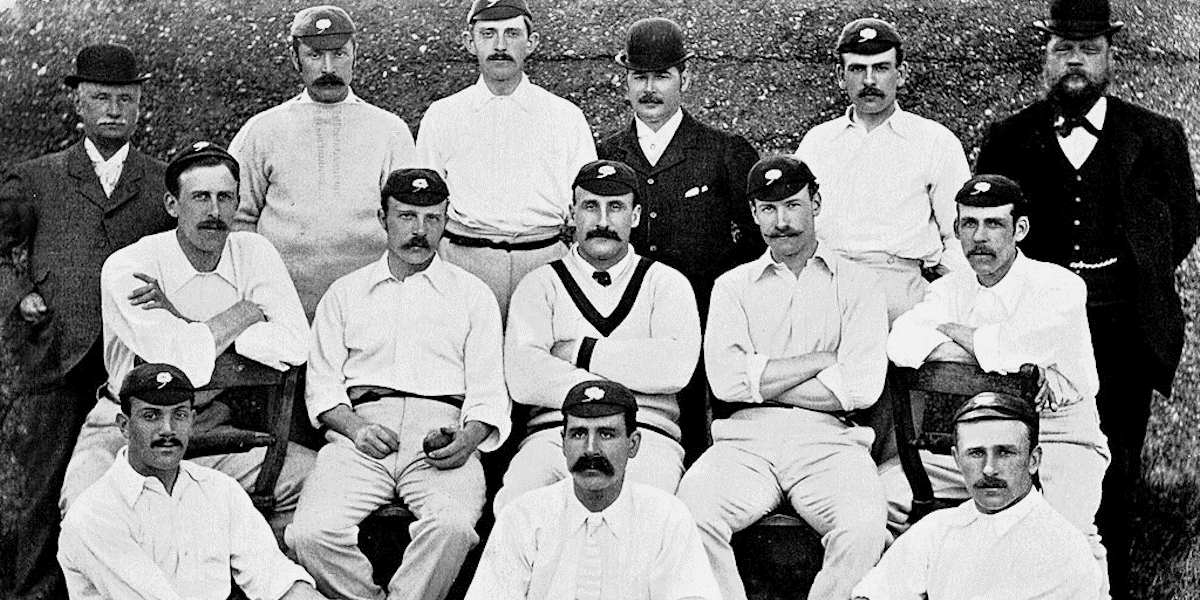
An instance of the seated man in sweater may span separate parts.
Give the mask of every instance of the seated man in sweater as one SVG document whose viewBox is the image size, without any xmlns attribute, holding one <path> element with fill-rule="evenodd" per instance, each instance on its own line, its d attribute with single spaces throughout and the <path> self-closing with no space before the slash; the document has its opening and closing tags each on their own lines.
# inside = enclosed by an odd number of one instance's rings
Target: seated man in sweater
<svg viewBox="0 0 1200 600">
<path fill-rule="evenodd" d="M 434 253 L 445 227 L 449 190 L 433 170 L 405 168 L 390 174 L 383 189 L 377 218 L 388 236 L 388 249 L 376 261 L 335 281 L 319 304 L 313 324 L 306 394 L 309 419 L 326 430 L 327 444 L 321 448 L 286 538 L 323 593 L 346 600 L 442 600 L 450 589 L 469 550 L 480 540 L 474 528 L 485 503 L 485 483 L 479 453 L 494 450 L 506 439 L 510 428 L 510 405 L 503 378 L 501 319 L 496 299 L 483 281 Z M 386 590 L 375 584 L 371 564 L 358 548 L 359 523 L 374 510 L 397 499 L 403 502 L 417 519 L 409 528 L 411 540 Z"/>
<path fill-rule="evenodd" d="M 223 600 L 231 596 L 231 578 L 249 598 L 265 600 L 323 599 L 313 588 L 311 576 L 281 553 L 264 521 L 238 483 L 223 474 L 182 459 L 193 429 L 195 391 L 185 372 L 168 364 L 147 363 L 130 370 L 121 387 L 117 423 L 127 443 L 99 481 L 85 492 L 63 522 L 58 555 L 72 600 Z"/>
<path fill-rule="evenodd" d="M 986 392 L 969 399 L 956 413 L 953 457 L 963 475 L 972 500 L 956 507 L 931 513 L 898 538 L 874 569 L 855 587 L 852 596 L 857 600 L 944 600 L 976 598 L 1019 600 L 1050 598 L 1057 600 L 1096 600 L 1104 597 L 1103 577 L 1082 533 L 1049 505 L 1032 483 L 1042 461 L 1042 448 L 1037 444 L 1040 418 L 1031 403 L 1005 394 Z"/>
<path fill-rule="evenodd" d="M 108 470 L 124 440 L 117 425 L 119 386 L 138 359 L 175 365 L 198 387 L 208 384 L 218 355 L 227 349 L 282 371 L 305 361 L 307 326 L 297 294 L 278 253 L 266 239 L 255 233 L 229 231 L 238 200 L 239 163 L 223 149 L 208 142 L 197 142 L 181 151 L 165 169 L 166 211 L 178 220 L 176 229 L 148 236 L 112 254 L 103 265 L 100 278 L 104 359 L 109 378 L 80 433 L 64 481 L 60 503 L 65 514 L 76 497 Z M 303 480 L 314 462 L 311 450 L 291 443 L 275 489 L 276 505 L 270 523 L 280 537 L 295 507 Z M 263 447 L 244 452 L 195 458 L 195 463 L 224 472 L 248 488 L 254 484 L 266 453 Z M 197 399 L 198 428 L 207 428 L 227 421 L 229 408 L 207 392 Z"/>
<path fill-rule="evenodd" d="M 686 385 L 695 370 L 700 348 L 699 318 L 692 288 L 684 276 L 671 267 L 638 256 L 629 244 L 630 232 L 640 221 L 635 172 L 623 163 L 599 160 L 586 164 L 575 177 L 571 223 L 574 227 L 574 243 L 567 256 L 533 271 L 518 284 L 511 300 L 505 348 L 505 376 L 514 401 L 532 408 L 527 433 L 512 461 L 495 500 L 495 511 L 523 492 L 558 481 L 570 475 L 562 461 L 561 406 L 567 390 L 579 382 L 601 378 L 619 383 L 633 391 L 638 400 L 642 442 L 640 451 L 629 463 L 629 479 L 656 486 L 673 494 L 683 471 L 683 450 L 681 446 L 676 393 Z"/>
</svg>

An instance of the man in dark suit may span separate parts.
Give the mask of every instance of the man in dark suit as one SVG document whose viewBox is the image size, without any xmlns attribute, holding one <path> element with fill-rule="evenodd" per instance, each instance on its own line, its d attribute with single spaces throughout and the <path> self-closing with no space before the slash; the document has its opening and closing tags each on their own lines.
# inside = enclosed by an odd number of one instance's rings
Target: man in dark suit
<svg viewBox="0 0 1200 600">
<path fill-rule="evenodd" d="M 1173 287 L 1173 271 L 1187 255 L 1200 230 L 1195 186 L 1184 130 L 1178 121 L 1104 94 L 1112 74 L 1112 37 L 1124 24 L 1111 21 L 1108 0 L 1052 0 L 1049 19 L 1033 24 L 1047 34 L 1044 74 L 1047 97 L 991 127 L 978 158 L 977 172 L 1005 174 L 1019 183 L 1029 199 L 1032 228 L 1021 249 L 1031 258 L 1067 266 L 1086 280 L 1088 314 L 1100 381 L 1097 400 L 1102 426 L 1112 452 L 1097 523 L 1109 553 L 1109 570 L 1114 599 L 1127 598 L 1132 495 L 1140 477 L 1140 459 L 1153 388 L 1168 396 L 1181 351 L 1184 328 L 1178 297 Z"/>
<path fill-rule="evenodd" d="M 624 51 L 618 54 L 615 61 L 626 69 L 627 97 L 635 116 L 626 128 L 606 137 L 596 149 L 602 159 L 620 161 L 633 168 L 639 179 L 638 195 L 643 209 L 641 224 L 633 230 L 631 241 L 638 254 L 676 268 L 688 278 L 695 292 L 703 326 L 714 280 L 726 270 L 758 257 L 765 250 L 745 197 L 745 179 L 759 154 L 744 138 L 703 125 L 680 106 L 692 79 L 686 63 L 695 54 L 685 50 L 682 28 L 666 18 L 649 18 L 636 21 L 629 29 Z M 684 444 L 689 456 L 697 456 L 706 444 L 704 413 L 706 383 L 701 367 L 680 395 Z"/>
<path fill-rule="evenodd" d="M 86 137 L 68 149 L 16 165 L 0 181 L 0 329 L 4 338 L 6 397 L 0 397 L 0 481 L 7 482 L 0 493 L 0 598 L 56 598 L 65 595 L 54 554 L 59 518 L 58 497 L 64 471 L 84 417 L 96 400 L 96 389 L 106 379 L 101 354 L 99 273 L 108 254 L 146 235 L 169 229 L 173 223 L 163 208 L 163 163 L 138 152 L 128 143 L 137 126 L 142 84 L 149 76 L 140 74 L 132 50 L 118 45 L 92 45 L 79 51 L 75 73 L 64 78 Z"/>
</svg>

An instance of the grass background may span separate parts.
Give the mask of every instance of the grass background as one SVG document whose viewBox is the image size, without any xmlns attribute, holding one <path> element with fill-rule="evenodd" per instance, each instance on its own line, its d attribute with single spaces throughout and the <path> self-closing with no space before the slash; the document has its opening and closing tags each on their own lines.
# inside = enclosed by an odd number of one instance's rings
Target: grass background
<svg viewBox="0 0 1200 600">
<path fill-rule="evenodd" d="M 987 125 L 1040 95 L 1040 37 L 1028 24 L 1046 14 L 1045 2 L 1029 0 L 764 1 L 724 2 L 709 0 L 533 0 L 542 45 L 528 68 L 534 81 L 580 105 L 598 136 L 624 126 L 628 113 L 621 89 L 623 72 L 612 63 L 628 24 L 642 16 L 661 15 L 680 21 L 698 57 L 687 105 L 699 119 L 745 135 L 760 151 L 791 151 L 809 127 L 843 112 L 846 101 L 836 85 L 831 47 L 836 33 L 851 18 L 872 15 L 896 22 L 904 37 L 911 76 L 899 99 L 905 108 L 941 121 L 958 135 L 972 161 Z M 309 3 L 289 0 L 0 0 L 0 168 L 71 144 L 79 134 L 60 79 L 72 70 L 75 52 L 86 43 L 114 40 L 132 46 L 154 77 L 145 88 L 137 145 L 166 160 L 183 144 L 202 138 L 227 143 L 247 118 L 296 94 L 301 86 L 290 65 L 287 27 L 293 13 Z M 1147 441 L 1144 492 L 1134 516 L 1141 532 L 1135 546 L 1138 598 L 1200 598 L 1200 487 L 1197 483 L 1197 451 L 1200 447 L 1200 353 L 1191 324 L 1172 401 L 1156 400 Z M 354 86 L 358 95 L 403 117 L 416 130 L 427 104 L 474 82 L 477 72 L 459 44 L 467 0 L 342 0 L 361 30 Z M 1200 171 L 1200 2 L 1193 0 L 1114 0 L 1114 16 L 1128 24 L 1117 40 L 1117 73 L 1113 93 L 1185 121 L 1195 173 Z M 1200 268 L 1195 254 L 1180 272 L 1186 307 L 1200 307 Z"/>
</svg>

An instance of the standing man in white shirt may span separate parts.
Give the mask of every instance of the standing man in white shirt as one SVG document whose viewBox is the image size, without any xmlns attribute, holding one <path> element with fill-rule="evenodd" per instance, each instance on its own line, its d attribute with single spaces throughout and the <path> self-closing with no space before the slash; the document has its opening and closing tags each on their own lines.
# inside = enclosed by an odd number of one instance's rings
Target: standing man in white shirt
<svg viewBox="0 0 1200 600">
<path fill-rule="evenodd" d="M 956 507 L 932 512 L 896 540 L 873 570 L 853 589 L 854 600 L 939 600 L 981 598 L 1012 600 L 1096 600 L 1104 597 L 1102 573 L 1080 532 L 1047 503 L 1032 482 L 1044 462 L 1042 449 L 1038 444 L 1039 417 L 1030 402 L 1005 394 L 986 392 L 969 399 L 956 413 L 953 458 L 964 475 L 970 500 Z"/>
<path fill-rule="evenodd" d="M 813 127 L 802 139 L 795 156 L 809 165 L 822 186 L 823 205 L 818 221 L 819 238 L 826 248 L 876 271 L 888 303 L 889 322 L 921 299 L 926 285 L 921 269 L 935 269 L 940 273 L 967 266 L 953 234 L 955 192 L 971 173 L 960 141 L 945 126 L 901 109 L 895 98 L 907 75 L 901 39 L 894 25 L 878 19 L 862 17 L 847 24 L 839 35 L 835 51 L 839 60 L 840 84 L 852 103 L 843 116 Z"/>
<path fill-rule="evenodd" d="M 196 142 L 178 153 L 165 171 L 166 211 L 177 219 L 176 229 L 148 236 L 112 254 L 103 266 L 100 279 L 105 364 L 109 378 L 80 433 L 64 480 L 60 505 L 65 515 L 76 498 L 110 468 L 124 440 L 117 424 L 119 387 L 138 359 L 175 365 L 196 385 L 208 384 L 217 356 L 228 349 L 281 371 L 305 361 L 307 327 L 297 295 L 280 257 L 268 241 L 257 233 L 229 231 L 237 204 L 238 162 L 223 149 L 208 142 Z M 280 535 L 295 507 L 304 478 L 313 463 L 312 451 L 291 443 L 275 489 L 276 505 L 269 522 Z M 194 462 L 222 471 L 249 488 L 256 480 L 266 449 L 258 448 L 246 452 L 197 458 Z M 228 420 L 228 407 L 208 394 L 200 399 L 199 414 L 206 428 Z"/>
<path fill-rule="evenodd" d="M 509 299 L 516 284 L 531 270 L 565 255 L 562 231 L 572 200 L 571 183 L 579 168 L 596 157 L 594 138 L 579 107 L 531 82 L 524 73 L 524 62 L 538 47 L 539 34 L 533 30 L 533 18 L 525 0 L 473 0 L 463 38 L 465 49 L 477 59 L 480 76 L 476 84 L 431 104 L 421 120 L 416 147 L 423 163 L 442 174 L 450 190 L 451 202 L 445 236 L 438 253 L 446 260 L 480 277 L 495 293 L 503 316 L 507 314 Z"/>
<path fill-rule="evenodd" d="M 493 294 L 479 278 L 441 259 L 435 252 L 446 223 L 448 189 L 436 172 L 426 169 L 402 169 L 390 174 L 382 191 L 378 219 L 388 236 L 388 250 L 375 262 L 336 280 L 320 303 L 313 324 L 306 395 L 309 418 L 315 426 L 325 426 L 327 443 L 321 449 L 286 538 L 323 593 L 349 600 L 442 600 L 450 589 L 469 550 L 479 541 L 474 528 L 485 502 L 485 481 L 478 453 L 496 450 L 508 436 L 510 404 L 504 382 L 500 314 Z M 411 540 L 386 590 L 373 583 L 371 564 L 357 547 L 359 523 L 375 509 L 399 498 L 417 519 L 409 528 Z"/>
<path fill-rule="evenodd" d="M 724 600 L 747 599 L 730 542 L 732 534 L 748 527 L 786 501 L 822 536 L 825 560 L 809 591 L 812 598 L 848 598 L 851 587 L 876 563 L 885 544 L 886 506 L 884 492 L 869 454 L 873 431 L 851 423 L 846 413 L 875 404 L 883 385 L 885 373 L 886 310 L 871 271 L 819 246 L 813 223 L 822 206 L 816 179 L 805 164 L 791 157 L 776 156 L 761 160 L 750 170 L 747 186 L 756 219 L 769 249 L 762 257 L 723 274 L 715 283 L 704 345 L 704 361 L 713 393 L 727 417 L 713 421 L 713 444 L 687 471 L 677 493 L 694 515 Z"/>
<path fill-rule="evenodd" d="M 631 232 L 643 216 L 637 193 L 638 178 L 631 168 L 620 162 L 599 160 L 586 164 L 576 177 L 571 218 L 575 241 L 566 257 L 536 269 L 521 281 L 513 295 L 505 344 L 505 370 L 513 401 L 530 407 L 531 413 L 525 436 L 504 477 L 504 485 L 495 498 L 496 511 L 527 490 L 551 484 L 570 475 L 562 463 L 561 404 L 568 389 L 582 381 L 604 378 L 621 384 L 633 391 L 641 408 L 641 453 L 630 462 L 630 479 L 674 493 L 683 470 L 678 393 L 691 378 L 700 352 L 701 336 L 695 298 L 686 277 L 671 267 L 636 254 L 629 242 Z"/>
<path fill-rule="evenodd" d="M 326 5 L 307 8 L 297 12 L 291 24 L 293 64 L 306 88 L 299 95 L 248 120 L 232 141 L 229 151 L 238 158 L 244 174 L 236 227 L 261 233 L 276 246 L 288 267 L 309 320 L 326 289 L 335 279 L 374 260 L 385 249 L 385 237 L 376 224 L 377 195 L 391 171 L 415 162 L 414 140 L 404 120 L 359 98 L 350 88 L 358 49 L 353 21 L 342 8 Z"/>
<path fill-rule="evenodd" d="M 72 600 L 169 600 L 173 599 L 224 600 L 230 596 L 232 579 L 249 598 L 298 600 L 324 598 L 313 589 L 311 576 L 281 553 L 266 524 L 238 483 L 222 473 L 182 460 L 194 425 L 194 389 L 185 372 L 166 364 L 148 363 L 129 370 L 121 386 L 117 424 L 127 444 L 98 482 L 87 490 L 64 520 L 58 555 Z"/>
<path fill-rule="evenodd" d="M 979 175 L 968 180 L 957 194 L 958 216 L 955 228 L 973 271 L 955 271 L 931 284 L 924 300 L 896 320 L 888 339 L 888 355 L 898 366 L 917 367 L 927 361 L 953 361 L 975 363 L 988 372 L 1015 373 L 1026 363 L 1036 364 L 1045 373 L 1046 385 L 1037 408 L 1040 415 L 1041 479 L 1046 500 L 1087 536 L 1099 564 L 1104 565 L 1106 554 L 1094 521 L 1101 499 L 1101 486 L 1110 455 L 1100 423 L 1095 399 L 1099 384 L 1086 311 L 1087 290 L 1084 281 L 1064 267 L 1028 258 L 1017 247 L 1031 229 L 1027 203 L 1017 183 L 1000 175 Z M 968 495 L 961 475 L 948 456 L 923 453 L 922 457 L 938 496 Z M 911 504 L 911 490 L 899 464 L 882 472 L 891 505 L 893 526 L 904 523 Z"/>
<path fill-rule="evenodd" d="M 559 433 L 570 476 L 554 484 L 525 493 L 500 512 L 466 598 L 470 600 L 719 600 L 720 596 L 695 525 L 685 506 L 676 497 L 650 486 L 625 480 L 627 464 L 641 450 L 642 434 L 637 422 L 638 400 L 627 388 L 609 380 L 582 381 L 568 390 L 562 402 L 563 422 Z"/>
</svg>

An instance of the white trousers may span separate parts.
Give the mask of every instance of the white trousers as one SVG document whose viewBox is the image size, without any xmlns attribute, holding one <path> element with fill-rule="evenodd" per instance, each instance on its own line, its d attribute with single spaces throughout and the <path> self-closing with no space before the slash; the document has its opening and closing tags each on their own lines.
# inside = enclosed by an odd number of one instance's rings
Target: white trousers
<svg viewBox="0 0 1200 600">
<path fill-rule="evenodd" d="M 554 427 L 527 436 L 521 443 L 504 476 L 503 483 L 494 500 L 494 512 L 498 514 L 503 506 L 525 492 L 557 482 L 571 475 L 562 448 L 561 427 Z M 675 493 L 683 472 L 684 449 L 675 440 L 644 428 L 639 428 L 642 438 L 638 454 L 627 464 L 626 479 L 654 486 L 671 494 Z"/>
<path fill-rule="evenodd" d="M 869 454 L 873 433 L 867 427 L 848 427 L 831 416 L 814 413 L 799 415 L 786 408 L 745 409 L 713 424 L 714 443 L 683 476 L 678 494 L 695 518 L 724 600 L 744 600 L 748 597 L 738 572 L 730 541 L 732 534 L 751 525 L 786 501 L 821 535 L 825 550 L 822 567 L 813 583 L 809 598 L 849 598 L 852 587 L 878 562 L 886 540 L 886 509 L 884 492 Z"/>
<path fill-rule="evenodd" d="M 477 453 L 457 469 L 439 470 L 426 462 L 422 446 L 423 437 L 432 429 L 458 423 L 458 409 L 447 404 L 421 399 L 386 398 L 356 407 L 357 414 L 396 431 L 400 440 L 399 450 L 379 460 L 358 451 L 350 440 L 336 433 L 328 434 L 329 442 L 318 452 L 315 468 L 309 476 L 292 524 L 286 529 L 286 539 L 300 562 L 317 581 L 318 590 L 327 596 L 351 600 L 440 600 L 446 596 L 471 548 L 480 540 L 474 528 L 485 501 L 485 481 Z M 372 567 L 358 547 L 359 524 L 374 510 L 399 498 L 417 519 L 408 527 L 411 539 L 386 592 L 372 581 Z"/>
<path fill-rule="evenodd" d="M 441 258 L 466 270 L 483 280 L 495 294 L 500 308 L 502 318 L 506 319 L 509 301 L 516 286 L 523 277 L 534 269 L 564 256 L 568 249 L 566 245 L 557 243 L 541 249 L 517 251 L 507 251 L 490 248 L 458 246 L 444 237 L 439 246 L 438 252 Z"/>
</svg>

